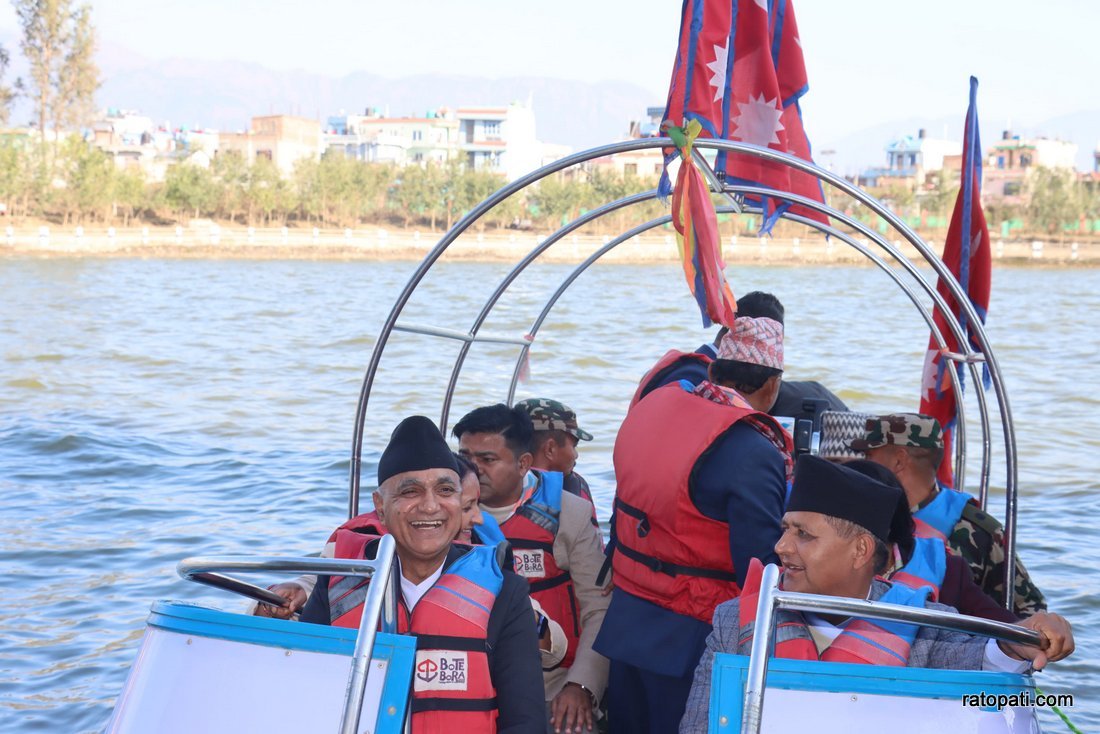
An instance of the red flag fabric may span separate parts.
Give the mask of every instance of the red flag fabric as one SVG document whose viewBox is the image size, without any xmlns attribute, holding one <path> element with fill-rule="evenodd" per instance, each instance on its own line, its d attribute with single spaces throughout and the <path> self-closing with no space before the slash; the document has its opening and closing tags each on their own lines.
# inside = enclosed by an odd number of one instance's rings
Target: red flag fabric
<svg viewBox="0 0 1100 734">
<path fill-rule="evenodd" d="M 664 118 L 673 126 L 683 126 L 696 119 L 708 135 L 786 152 L 812 162 L 809 142 L 803 127 L 799 100 L 808 90 L 805 67 L 791 0 L 684 0 L 678 50 Z M 719 175 L 733 181 L 765 186 L 780 192 L 793 192 L 821 202 L 825 201 L 819 183 L 810 175 L 793 171 L 786 166 L 746 155 L 718 153 L 715 168 Z M 760 231 L 766 234 L 789 204 L 779 196 L 747 197 L 766 212 Z M 666 168 L 660 187 L 661 193 L 667 195 L 671 187 Z M 799 213 L 827 224 L 827 217 L 803 209 Z M 666 164 L 676 156 L 669 150 Z"/>
<path fill-rule="evenodd" d="M 961 188 L 958 194 L 947 234 L 942 260 L 966 293 L 975 311 L 984 324 L 988 310 L 991 287 L 991 257 L 988 231 L 980 200 L 982 175 L 981 150 L 976 107 L 977 79 L 970 77 L 970 98 L 964 135 Z M 946 370 L 950 362 L 944 358 L 932 334 L 924 364 L 921 389 L 920 412 L 935 417 L 944 429 L 945 455 L 938 474 L 940 483 L 948 487 L 954 487 L 952 442 L 957 412 L 957 398 Z M 966 316 L 942 279 L 937 284 L 937 290 L 959 322 L 963 333 L 974 350 L 980 349 L 971 336 L 971 328 Z M 944 339 L 947 351 L 960 352 L 959 342 L 947 327 L 945 315 L 937 308 L 934 314 L 934 323 Z M 954 363 L 960 386 L 964 386 L 963 364 Z"/>
</svg>

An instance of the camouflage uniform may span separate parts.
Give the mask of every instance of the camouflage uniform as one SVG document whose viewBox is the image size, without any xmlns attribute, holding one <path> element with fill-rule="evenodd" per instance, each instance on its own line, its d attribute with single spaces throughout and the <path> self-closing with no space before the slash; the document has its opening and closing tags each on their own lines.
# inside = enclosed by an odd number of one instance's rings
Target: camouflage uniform
<svg viewBox="0 0 1100 734">
<path fill-rule="evenodd" d="M 977 504 L 971 502 L 965 506 L 961 517 L 947 539 L 951 552 L 963 558 L 970 567 L 975 583 L 1000 605 L 1004 607 L 1005 541 L 1003 527 L 996 519 L 979 508 Z M 1013 602 L 1013 613 L 1021 617 L 1026 617 L 1048 608 L 1043 594 L 1032 581 L 1017 554 L 1015 558 L 1015 592 Z M 938 490 L 917 508 L 923 507 L 935 499 Z"/>
<path fill-rule="evenodd" d="M 973 500 L 965 505 L 960 518 L 947 538 L 947 544 L 952 553 L 963 558 L 970 567 L 975 583 L 988 595 L 1003 607 L 1005 601 L 1004 578 L 1006 560 L 1003 527 L 996 519 L 984 511 Z M 889 445 L 942 450 L 943 440 L 940 425 L 934 418 L 917 414 L 906 413 L 867 418 L 863 437 L 852 441 L 849 446 L 853 451 L 864 451 Z M 1013 611 L 1017 616 L 1025 617 L 1046 609 L 1046 602 L 1040 590 L 1035 586 L 1017 555 L 1015 559 L 1016 566 Z M 913 509 L 915 514 L 935 500 L 941 490 L 937 487 L 927 499 Z"/>
<path fill-rule="evenodd" d="M 515 407 L 524 410 L 531 418 L 535 431 L 548 431 L 559 430 L 585 441 L 592 440 L 592 435 L 579 427 L 576 414 L 573 410 L 559 401 L 542 398 L 530 398 L 517 403 Z M 593 503 L 591 491 L 585 479 L 573 470 L 563 478 L 563 489 Z"/>
</svg>

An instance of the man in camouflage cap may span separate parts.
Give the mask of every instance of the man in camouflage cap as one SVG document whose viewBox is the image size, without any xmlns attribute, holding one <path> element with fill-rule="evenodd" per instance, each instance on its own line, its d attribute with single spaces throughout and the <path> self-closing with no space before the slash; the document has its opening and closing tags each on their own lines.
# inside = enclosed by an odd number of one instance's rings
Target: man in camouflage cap
<svg viewBox="0 0 1100 734">
<path fill-rule="evenodd" d="M 586 480 L 574 471 L 578 455 L 577 448 L 580 440 L 589 441 L 594 437 L 579 427 L 575 411 L 558 401 L 544 398 L 531 398 L 518 402 L 515 407 L 524 411 L 530 416 L 534 429 L 531 451 L 533 456 L 531 468 L 563 473 L 563 489 L 591 502 L 592 496 Z"/>
<path fill-rule="evenodd" d="M 941 426 L 934 417 L 912 413 L 900 413 L 867 418 L 864 436 L 849 443 L 852 450 L 865 452 L 867 458 L 892 470 L 903 486 L 915 518 L 923 521 L 944 535 L 951 551 L 964 559 L 970 567 L 975 583 L 987 594 L 1003 606 L 1005 598 L 1004 585 L 1005 563 L 1004 532 L 1000 522 L 982 510 L 975 499 L 967 494 L 948 489 L 941 489 L 936 480 L 937 470 L 943 458 L 944 448 Z M 1012 611 L 1022 618 L 1046 609 L 1046 603 L 1042 593 L 1034 584 L 1017 555 Z"/>
</svg>

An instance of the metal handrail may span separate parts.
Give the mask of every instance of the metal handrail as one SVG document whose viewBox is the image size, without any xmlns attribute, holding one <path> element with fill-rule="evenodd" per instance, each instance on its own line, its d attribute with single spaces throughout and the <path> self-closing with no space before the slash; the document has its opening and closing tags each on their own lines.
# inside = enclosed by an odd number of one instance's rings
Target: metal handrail
<svg viewBox="0 0 1100 734">
<path fill-rule="evenodd" d="M 397 608 L 392 572 L 395 559 L 395 543 L 391 535 L 380 537 L 375 559 L 363 559 L 283 557 L 246 558 L 237 556 L 195 557 L 184 559 L 177 566 L 177 572 L 183 579 L 243 593 L 239 588 L 250 587 L 255 590 L 266 591 L 245 582 L 222 575 L 223 572 L 286 572 L 369 577 L 373 581 L 368 588 L 352 658 L 340 729 L 340 734 L 357 734 L 376 634 L 380 625 L 384 633 L 396 630 Z M 245 593 L 261 602 L 265 599 Z M 232 582 L 232 586 L 224 586 L 225 581 Z"/>
<path fill-rule="evenodd" d="M 394 330 L 404 332 L 452 339 L 465 342 L 478 342 L 508 344 L 526 346 L 530 344 L 530 338 L 502 335 L 495 335 L 482 333 L 474 335 L 457 330 L 425 325 L 399 323 L 394 325 Z"/>
<path fill-rule="evenodd" d="M 762 722 L 764 693 L 767 675 L 768 651 L 772 644 L 776 628 L 775 615 L 779 609 L 813 612 L 823 614 L 841 614 L 852 617 L 896 621 L 983 636 L 1021 644 L 1039 646 L 1042 640 L 1037 632 L 1016 625 L 944 611 L 878 602 L 860 599 L 781 591 L 778 588 L 780 573 L 778 565 L 770 564 L 763 569 L 756 611 L 756 624 L 747 672 L 742 713 L 741 734 L 759 734 Z"/>
</svg>

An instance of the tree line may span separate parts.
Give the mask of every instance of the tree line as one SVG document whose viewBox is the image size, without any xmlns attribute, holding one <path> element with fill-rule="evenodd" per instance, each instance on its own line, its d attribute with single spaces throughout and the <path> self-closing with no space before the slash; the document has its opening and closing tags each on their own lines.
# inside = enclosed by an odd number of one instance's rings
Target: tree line
<svg viewBox="0 0 1100 734">
<path fill-rule="evenodd" d="M 491 171 L 471 169 L 456 162 L 398 167 L 388 164 L 359 162 L 337 153 L 298 161 L 287 176 L 270 160 L 260 156 L 251 164 L 235 151 L 218 154 L 207 167 L 184 161 L 168 166 L 163 181 L 149 181 L 138 167 L 119 168 L 110 156 L 74 135 L 53 147 L 24 138 L 0 142 L 0 198 L 12 219 L 41 219 L 64 224 L 120 223 L 125 227 L 135 220 L 153 224 L 185 223 L 194 218 L 210 218 L 243 225 L 270 226 L 293 224 L 327 227 L 352 227 L 373 223 L 409 227 L 446 228 L 506 183 L 503 177 Z M 489 228 L 555 226 L 607 202 L 647 188 L 634 176 L 595 171 L 580 180 L 567 180 L 558 176 L 545 180 L 537 190 L 508 198 L 482 221 Z M 52 156 L 51 174 L 44 176 L 40 158 Z M 662 208 L 655 204 L 647 213 L 656 217 Z M 631 221 L 622 214 L 615 225 Z"/>
<path fill-rule="evenodd" d="M 251 164 L 235 151 L 216 155 L 207 168 L 184 160 L 168 167 L 163 181 L 149 181 L 138 167 L 119 168 L 111 156 L 74 135 L 49 144 L 25 136 L 0 141 L 0 200 L 11 220 L 38 219 L 65 224 L 174 224 L 202 217 L 250 226 L 298 225 L 342 228 L 373 224 L 403 227 L 447 228 L 505 183 L 503 176 L 486 170 L 474 170 L 457 163 L 400 166 L 351 160 L 338 153 L 299 161 L 285 176 L 270 159 L 259 157 Z M 484 227 L 551 230 L 599 206 L 653 187 L 656 182 L 600 168 L 568 175 L 556 174 L 496 207 L 481 221 Z M 1021 204 L 988 203 L 985 211 L 993 236 L 1003 233 L 1002 224 L 1011 225 L 1009 232 L 1060 236 L 1100 231 L 1100 187 L 1083 184 L 1072 172 L 1037 168 L 1028 179 Z M 929 231 L 946 229 L 958 187 L 945 184 L 920 192 L 892 188 L 873 192 L 916 228 Z M 657 201 L 619 211 L 601 220 L 601 227 L 620 231 L 643 220 L 667 214 L 669 209 Z M 758 224 L 756 217 L 720 217 L 727 233 L 753 234 Z M 833 201 L 869 223 L 869 213 L 847 203 Z M 780 223 L 777 235 L 797 236 L 799 227 Z"/>
</svg>

